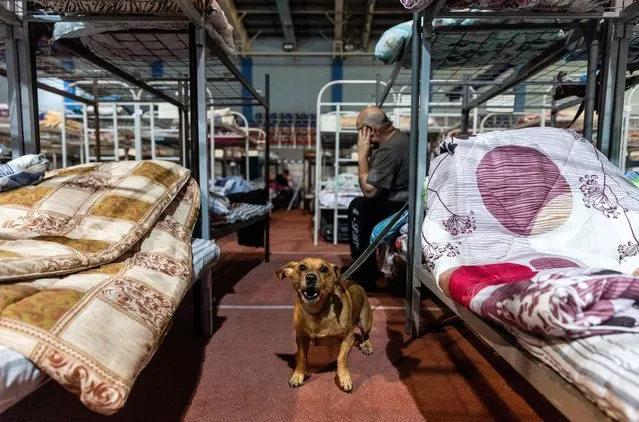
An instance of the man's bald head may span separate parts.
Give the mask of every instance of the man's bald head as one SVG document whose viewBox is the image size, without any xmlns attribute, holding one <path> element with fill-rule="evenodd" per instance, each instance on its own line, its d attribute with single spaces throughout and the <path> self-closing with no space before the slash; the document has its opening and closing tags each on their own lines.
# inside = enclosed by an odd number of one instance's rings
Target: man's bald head
<svg viewBox="0 0 639 422">
<path fill-rule="evenodd" d="M 381 129 L 386 126 L 390 125 L 390 121 L 382 109 L 378 107 L 374 106 L 370 106 L 363 109 L 359 114 L 357 118 L 357 128 L 359 129 L 365 126 L 368 126 L 373 129 Z"/>
<path fill-rule="evenodd" d="M 396 131 L 389 119 L 381 108 L 374 106 L 369 106 L 362 110 L 359 114 L 356 121 L 357 129 L 361 130 L 366 127 L 370 129 L 371 133 L 370 141 L 373 143 L 378 144 L 388 139 Z"/>
</svg>

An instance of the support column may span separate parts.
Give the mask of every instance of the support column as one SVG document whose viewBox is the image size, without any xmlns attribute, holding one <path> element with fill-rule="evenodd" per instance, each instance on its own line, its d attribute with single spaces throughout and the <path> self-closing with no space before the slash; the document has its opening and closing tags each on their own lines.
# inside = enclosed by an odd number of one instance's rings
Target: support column
<svg viewBox="0 0 639 422">
<path fill-rule="evenodd" d="M 465 109 L 465 107 L 462 107 L 461 126 L 461 136 L 468 136 L 470 119 L 470 109 Z M 470 99 L 470 78 L 465 75 L 464 81 L 462 101 L 464 106 L 469 103 Z"/>
<path fill-rule="evenodd" d="M 207 140 L 206 90 L 206 66 L 205 34 L 203 28 L 196 28 L 194 24 L 189 24 L 189 60 L 190 116 L 191 120 L 190 129 L 191 141 L 189 150 L 191 159 L 186 162 L 193 178 L 198 182 L 200 190 L 201 207 L 194 232 L 196 236 L 206 240 L 210 239 L 210 217 L 208 204 L 209 195 L 208 188 L 209 174 Z M 196 316 L 196 321 L 200 326 L 201 332 L 208 336 L 213 335 L 213 328 L 212 278 L 208 275 L 202 280 L 198 281 L 194 289 L 194 305 Z"/>
<path fill-rule="evenodd" d="M 597 144 L 602 153 L 610 159 L 613 164 L 618 165 L 620 158 L 620 150 L 623 121 L 623 109 L 625 97 L 625 89 L 629 41 L 632 35 L 632 25 L 614 22 L 609 24 L 607 35 L 609 43 L 606 51 L 603 69 L 604 71 L 601 96 L 599 111 L 600 118 L 597 139 Z"/>
<path fill-rule="evenodd" d="M 431 45 L 433 32 L 432 19 L 424 19 L 422 33 L 422 14 L 416 12 L 413 16 L 411 110 L 412 117 L 411 122 L 409 192 L 409 222 L 407 268 L 407 299 L 405 331 L 414 337 L 419 336 L 419 323 L 420 295 L 421 283 L 415 276 L 415 268 L 422 265 L 421 238 L 421 231 L 424 213 L 423 192 L 425 180 L 429 165 L 427 149 L 429 103 L 430 93 L 431 59 Z"/>
<path fill-rule="evenodd" d="M 270 127 L 270 74 L 265 74 L 265 99 L 267 107 L 265 107 L 265 116 L 266 114 L 265 127 L 266 136 L 265 145 L 265 186 L 267 198 L 266 201 L 270 204 L 270 191 L 269 187 L 270 165 L 270 144 L 271 140 Z M 270 262 L 270 217 L 267 217 L 265 224 L 265 262 Z"/>
<path fill-rule="evenodd" d="M 20 85 L 22 104 L 24 144 L 26 154 L 36 154 L 40 152 L 39 110 L 38 105 L 38 97 L 35 52 L 35 44 L 37 41 L 33 36 L 30 22 L 24 22 L 22 34 L 22 39 L 18 40 L 18 56 L 20 71 Z M 26 10 L 26 1 L 23 1 L 23 10 Z"/>
<path fill-rule="evenodd" d="M 593 140 L 593 127 L 596 92 L 597 70 L 599 59 L 599 50 L 600 26 L 598 22 L 593 22 L 590 29 L 589 36 L 588 59 L 587 79 L 584 114 L 584 125 L 583 134 L 586 139 L 592 142 Z"/>
<path fill-rule="evenodd" d="M 633 32 L 633 24 L 624 25 L 619 24 L 616 28 L 615 36 L 619 39 L 616 68 L 614 99 L 612 117 L 610 150 L 609 157 L 612 163 L 619 167 L 621 150 L 623 127 L 623 120 L 628 60 L 629 45 Z"/>
<path fill-rule="evenodd" d="M 95 161 L 100 163 L 101 159 L 101 141 L 100 118 L 99 107 L 98 86 L 98 82 L 96 79 L 93 86 L 93 94 L 95 102 L 94 106 L 95 122 L 95 131 L 94 133 L 95 137 Z"/>
<path fill-rule="evenodd" d="M 190 166 L 193 177 L 199 182 L 202 202 L 198 223 L 201 227 L 195 232 L 203 239 L 210 239 L 210 222 L 208 210 L 208 186 L 209 176 L 207 134 L 206 103 L 205 44 L 204 31 L 191 24 L 189 26 L 190 62 L 190 94 L 191 146 L 192 154 Z"/>
<path fill-rule="evenodd" d="M 16 159 L 19 155 L 40 153 L 40 145 L 38 99 L 35 59 L 35 50 L 33 45 L 36 41 L 31 35 L 31 26 L 30 22 L 24 22 L 22 27 L 17 26 L 7 27 L 7 37 L 5 44 L 7 63 L 7 72 L 12 156 Z M 26 11 L 26 1 L 22 1 L 22 8 Z"/>
<path fill-rule="evenodd" d="M 18 38 L 21 36 L 22 29 L 20 28 L 7 26 L 8 36 L 5 42 L 5 49 L 7 64 L 7 79 L 8 87 L 9 123 L 11 140 L 12 156 L 15 159 L 24 154 L 25 149 L 24 140 L 24 117 L 22 113 L 22 94 L 20 88 L 20 74 Z"/>
</svg>

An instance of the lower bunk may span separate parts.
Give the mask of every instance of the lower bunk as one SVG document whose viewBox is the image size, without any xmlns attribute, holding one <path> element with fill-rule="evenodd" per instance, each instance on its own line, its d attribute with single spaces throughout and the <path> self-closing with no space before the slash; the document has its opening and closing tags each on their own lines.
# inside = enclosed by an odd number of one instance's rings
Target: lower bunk
<svg viewBox="0 0 639 422">
<path fill-rule="evenodd" d="M 210 193 L 209 202 L 209 209 L 211 216 L 211 237 L 218 240 L 226 236 L 237 233 L 239 245 L 251 247 L 265 247 L 265 255 L 267 262 L 270 254 L 269 247 L 269 224 L 272 205 L 269 199 L 269 191 L 265 189 L 256 189 L 246 192 L 229 193 L 225 195 Z"/>
<path fill-rule="evenodd" d="M 0 414 L 4 412 L 51 380 L 49 376 L 38 368 L 29 358 L 6 346 L 0 346 Z M 220 250 L 215 242 L 201 239 L 192 239 L 192 252 L 193 274 L 192 283 L 187 287 L 191 289 L 196 282 L 204 282 L 206 277 L 210 276 L 212 267 L 218 262 L 220 255 Z"/>
<path fill-rule="evenodd" d="M 419 320 L 420 289 L 423 284 L 543 395 L 571 420 L 639 420 L 639 361 L 639 242 L 636 237 L 639 220 L 639 188 L 581 136 L 572 131 L 548 128 L 537 128 L 483 134 L 467 139 L 449 139 L 442 145 L 442 154 L 432 162 L 427 183 L 426 213 L 420 236 L 423 256 L 425 265 L 415 268 L 410 299 L 409 325 Z"/>
</svg>

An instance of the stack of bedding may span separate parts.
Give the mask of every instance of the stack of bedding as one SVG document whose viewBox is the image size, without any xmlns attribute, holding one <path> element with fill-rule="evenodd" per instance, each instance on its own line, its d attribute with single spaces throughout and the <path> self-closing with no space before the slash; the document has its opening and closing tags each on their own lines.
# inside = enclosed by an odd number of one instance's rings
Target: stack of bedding
<svg viewBox="0 0 639 422">
<path fill-rule="evenodd" d="M 46 173 L 46 161 L 40 156 L 26 156 L 0 167 L 0 252 L 0 371 L 0 410 L 6 409 L 51 378 L 75 395 L 91 410 L 107 415 L 115 413 L 124 406 L 137 376 L 151 358 L 167 332 L 175 310 L 196 277 L 216 262 L 220 252 L 214 242 L 191 239 L 200 204 L 199 188 L 186 169 L 173 163 L 160 161 L 93 163 Z"/>
<path fill-rule="evenodd" d="M 572 383 L 611 417 L 622 420 L 636 420 L 638 407 L 635 378 L 639 371 L 635 351 L 639 332 L 639 188 L 587 141 L 573 131 L 549 128 L 538 128 L 482 134 L 467 140 L 448 139 L 446 151 L 432 163 L 428 183 L 427 211 L 422 232 L 422 245 L 426 263 L 442 292 L 461 305 L 485 318 L 495 321 L 514 334 L 522 346 L 553 368 L 568 381 Z"/>
<path fill-rule="evenodd" d="M 337 199 L 339 209 L 347 209 L 354 198 L 363 196 L 359 183 L 358 176 L 353 174 L 343 173 L 338 176 L 336 184 L 335 178 L 331 178 L 322 182 L 322 187 L 319 193 L 320 208 L 333 208 Z M 338 191 L 336 195 L 336 190 Z"/>
<path fill-rule="evenodd" d="M 209 208 L 211 215 L 213 227 L 217 227 L 247 221 L 253 218 L 266 215 L 272 210 L 272 206 L 271 202 L 264 204 L 263 197 L 258 191 L 253 191 L 257 194 L 250 194 L 246 195 L 242 192 L 235 195 L 231 195 L 231 198 L 239 198 L 245 202 L 232 201 L 226 196 L 215 193 L 209 193 Z"/>
</svg>

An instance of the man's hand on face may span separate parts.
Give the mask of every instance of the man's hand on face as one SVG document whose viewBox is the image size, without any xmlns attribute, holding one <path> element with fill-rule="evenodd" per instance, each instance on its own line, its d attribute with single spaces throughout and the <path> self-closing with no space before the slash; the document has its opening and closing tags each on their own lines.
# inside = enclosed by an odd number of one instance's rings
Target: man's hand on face
<svg viewBox="0 0 639 422">
<path fill-rule="evenodd" d="M 360 157 L 366 157 L 369 155 L 371 147 L 371 144 L 370 144 L 372 132 L 371 128 L 364 126 L 359 130 L 358 147 Z"/>
</svg>

